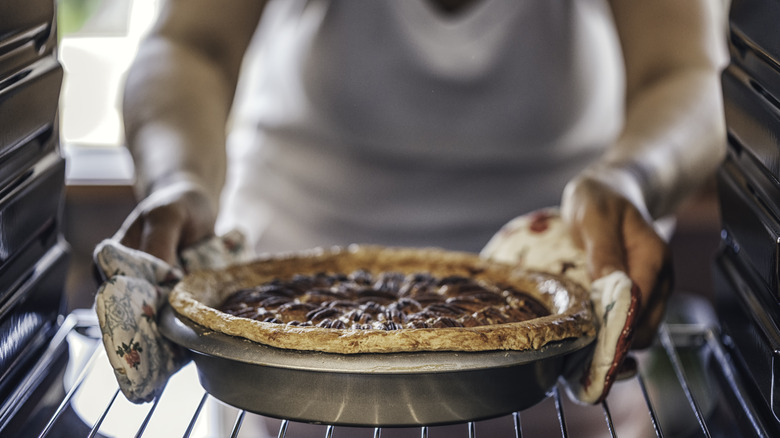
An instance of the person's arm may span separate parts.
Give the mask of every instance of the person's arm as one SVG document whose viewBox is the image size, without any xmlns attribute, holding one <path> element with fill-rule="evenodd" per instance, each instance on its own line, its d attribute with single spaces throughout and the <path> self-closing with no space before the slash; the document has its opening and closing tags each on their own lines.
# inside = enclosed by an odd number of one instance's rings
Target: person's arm
<svg viewBox="0 0 780 438">
<path fill-rule="evenodd" d="M 257 27 L 265 2 L 258 0 L 232 0 L 224 4 L 206 0 L 169 0 L 163 3 L 158 21 L 142 43 L 127 77 L 123 102 L 123 111 L 126 139 L 136 167 L 136 190 L 141 201 L 117 234 L 122 243 L 145 251 L 172 263 L 176 261 L 176 250 L 212 234 L 220 195 L 225 176 L 226 159 L 225 154 L 226 124 L 231 106 L 244 53 Z"/>
<path fill-rule="evenodd" d="M 680 201 L 697 189 L 723 159 L 725 152 L 725 135 L 720 82 L 720 70 L 726 64 L 725 33 L 719 12 L 720 2 L 715 0 L 655 0 L 651 2 L 639 2 L 628 0 L 611 0 L 625 60 L 627 101 L 625 130 L 605 158 L 605 162 L 630 169 L 638 181 L 649 213 L 656 219 L 672 212 Z"/>
<path fill-rule="evenodd" d="M 647 346 L 663 315 L 665 301 L 671 287 L 671 261 L 667 244 L 656 232 L 652 224 L 654 220 L 673 213 L 681 201 L 710 177 L 725 155 L 725 133 L 719 75 L 725 61 L 725 36 L 719 14 L 720 3 L 712 0 L 655 0 L 651 1 L 611 0 L 612 7 L 624 55 L 626 72 L 626 119 L 622 133 L 600 162 L 589 168 L 568 184 L 562 199 L 562 213 L 572 227 L 575 240 L 588 252 L 592 277 L 598 278 L 616 269 L 626 271 L 642 293 L 640 317 L 635 346 Z"/>
</svg>

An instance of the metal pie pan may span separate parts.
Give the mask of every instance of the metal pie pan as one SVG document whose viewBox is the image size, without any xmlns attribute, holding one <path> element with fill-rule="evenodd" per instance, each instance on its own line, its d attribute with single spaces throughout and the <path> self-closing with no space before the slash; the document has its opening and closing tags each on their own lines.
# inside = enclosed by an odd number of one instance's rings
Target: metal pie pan
<svg viewBox="0 0 780 438">
<path fill-rule="evenodd" d="M 562 372 L 565 357 L 591 344 L 595 337 L 574 338 L 552 343 L 532 351 L 447 352 L 381 353 L 351 355 L 279 349 L 209 330 L 180 315 L 167 306 L 160 313 L 159 328 L 165 337 L 193 352 L 200 382 L 206 391 L 223 402 L 248 411 L 267 416 L 306 422 L 339 425 L 396 427 L 447 424 L 491 418 L 527 408 L 543 400 Z"/>
</svg>

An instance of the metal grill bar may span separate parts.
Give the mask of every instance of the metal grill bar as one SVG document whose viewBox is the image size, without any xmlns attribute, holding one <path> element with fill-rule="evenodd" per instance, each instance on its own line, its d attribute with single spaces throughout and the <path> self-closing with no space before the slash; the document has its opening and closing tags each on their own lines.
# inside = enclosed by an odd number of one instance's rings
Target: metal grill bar
<svg viewBox="0 0 780 438">
<path fill-rule="evenodd" d="M 515 412 L 514 414 L 513 412 L 513 420 L 516 438 L 522 438 L 522 427 L 521 423 L 520 414 L 519 412 Z"/>
<path fill-rule="evenodd" d="M 739 416 L 754 419 L 757 411 L 752 402 L 747 398 L 738 378 L 734 374 L 730 366 L 731 360 L 724 348 L 716 331 L 711 328 L 687 325 L 664 325 L 660 328 L 659 337 L 662 351 L 671 364 L 680 386 L 704 436 L 709 437 L 711 433 L 704 414 L 695 397 L 677 350 L 691 344 L 707 346 L 722 369 L 729 390 L 734 393 L 742 410 Z M 81 362 L 86 364 L 40 435 L 41 438 L 46 437 L 55 428 L 64 411 L 68 409 L 77 393 L 85 387 L 84 383 L 100 360 L 107 362 L 104 350 L 100 348 L 93 348 L 89 353 L 89 359 Z M 649 421 L 657 437 L 663 437 L 662 427 L 644 375 L 640 371 L 634 378 L 648 411 Z M 571 432 L 568 427 L 566 410 L 560 389 L 556 387 L 550 393 L 562 438 L 568 438 Z M 215 401 L 204 391 L 182 435 L 186 438 L 191 437 L 209 401 Z M 88 436 L 96 436 L 109 416 L 109 412 L 115 407 L 120 391 L 116 390 L 105 408 L 93 424 L 87 425 L 92 428 Z M 601 405 L 606 430 L 612 438 L 618 437 L 619 431 L 616 429 L 612 410 L 605 400 Z M 145 414 L 136 435 L 140 437 L 146 435 L 160 402 L 159 397 Z M 230 433 L 230 437 L 238 437 L 248 412 L 238 409 Z M 511 417 L 515 438 L 523 438 L 522 412 L 515 412 Z M 283 420 L 280 425 L 277 438 L 287 438 L 290 424 L 289 420 Z M 474 421 L 466 424 L 468 438 L 476 438 L 479 426 Z M 325 438 L 339 437 L 335 426 L 326 426 Z M 760 421 L 753 420 L 753 428 L 758 436 L 766 435 Z M 418 436 L 425 438 L 429 437 L 430 427 L 420 427 Z M 382 438 L 382 428 L 373 428 L 374 438 Z M 72 325 L 68 330 L 74 331 L 76 325 Z M 95 340 L 96 346 L 100 342 Z"/>
<path fill-rule="evenodd" d="M 613 423 L 612 418 L 607 402 L 605 400 L 601 403 L 607 425 L 607 427 L 611 437 L 615 438 L 616 434 Z"/>
<path fill-rule="evenodd" d="M 657 416 L 653 403 L 651 402 L 647 387 L 641 374 L 637 372 L 636 378 L 640 387 L 643 397 L 647 406 L 651 422 L 657 437 L 662 437 L 663 435 L 660 423 Z"/>
<path fill-rule="evenodd" d="M 566 425 L 565 416 L 562 402 L 560 396 L 560 392 L 557 386 L 553 390 L 553 395 L 558 419 L 560 426 L 561 434 L 562 438 L 568 438 L 568 429 Z"/>
<path fill-rule="evenodd" d="M 199 416 L 202 411 L 205 404 L 208 398 L 208 393 L 204 391 L 204 394 L 199 403 L 199 404 L 194 413 L 182 438 L 189 438 L 191 435 Z"/>
<path fill-rule="evenodd" d="M 39 376 L 46 374 L 46 364 L 51 362 L 57 356 L 57 352 L 66 337 L 68 332 L 72 330 L 76 323 L 74 319 L 68 318 L 63 322 L 62 329 L 57 332 L 45 350 L 41 359 L 32 369 L 29 376 Z M 4 395 L 9 400 L 18 400 L 22 399 L 34 389 L 35 382 L 35 378 L 27 378 L 22 380 L 16 388 L 10 394 Z M 4 403 L 0 408 L 0 424 L 6 424 L 7 421 L 15 416 L 21 408 L 21 405 L 17 403 Z"/>
<path fill-rule="evenodd" d="M 237 437 L 244 420 L 247 411 L 241 410 L 237 416 L 234 425 L 231 435 L 231 438 L 235 438 Z"/>
<path fill-rule="evenodd" d="M 289 420 L 283 420 L 281 424 L 280 429 L 278 436 L 278 438 L 285 438 L 287 429 L 289 424 Z"/>
<path fill-rule="evenodd" d="M 64 398 L 42 431 L 40 437 L 42 438 L 48 435 L 53 426 L 60 417 L 66 408 L 70 403 L 73 397 L 84 382 L 87 376 L 91 371 L 97 360 L 100 355 L 93 350 L 93 354 L 90 355 L 90 358 L 79 375 L 71 388 L 66 394 Z M 70 316 L 67 320 L 71 322 L 64 327 L 69 330 L 75 329 L 75 318 Z M 97 342 L 94 348 L 97 349 Z"/>
<path fill-rule="evenodd" d="M 88 438 L 94 438 L 97 434 L 97 433 L 104 421 L 111 407 L 114 403 L 120 391 L 118 388 L 114 393 L 106 408 L 98 419 L 93 426 L 89 433 Z"/>
<path fill-rule="evenodd" d="M 144 420 L 135 436 L 136 438 L 140 438 L 143 434 L 146 429 L 151 418 L 154 413 L 155 412 L 160 400 L 159 398 L 155 398 L 151 408 L 148 412 L 144 419 Z M 166 388 L 163 388 L 163 392 L 164 390 Z"/>
<path fill-rule="evenodd" d="M 709 438 L 711 435 L 706 423 L 704 416 L 700 407 L 692 393 L 689 382 L 673 342 L 669 333 L 669 329 L 668 325 L 664 324 L 659 328 L 659 339 L 673 365 L 674 371 L 687 399 L 700 426 L 705 437 Z"/>
<path fill-rule="evenodd" d="M 714 332 L 710 331 L 706 334 L 706 340 L 714 355 L 718 363 L 721 364 L 721 371 L 730 391 L 737 403 L 745 414 L 744 417 L 750 424 L 751 429 L 755 432 L 755 435 L 760 437 L 771 436 L 773 433 L 767 430 L 758 420 L 759 416 L 755 406 L 745 395 L 747 393 L 734 372 L 735 368 L 730 357 L 726 352 L 722 344 L 717 337 Z"/>
</svg>

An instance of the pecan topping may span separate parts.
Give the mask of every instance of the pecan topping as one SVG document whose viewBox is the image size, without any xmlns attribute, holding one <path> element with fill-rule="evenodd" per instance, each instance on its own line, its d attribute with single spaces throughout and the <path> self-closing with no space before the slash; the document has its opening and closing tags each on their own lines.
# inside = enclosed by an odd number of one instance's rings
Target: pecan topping
<svg viewBox="0 0 780 438">
<path fill-rule="evenodd" d="M 256 305 L 259 307 L 267 308 L 275 308 L 291 302 L 293 300 L 289 297 L 281 296 L 269 296 L 257 301 Z"/>
<path fill-rule="evenodd" d="M 467 312 L 475 312 L 483 308 L 484 304 L 477 299 L 469 297 L 452 297 L 447 299 L 445 303 Z"/>
<path fill-rule="evenodd" d="M 349 274 L 347 278 L 356 284 L 361 285 L 370 285 L 373 280 L 371 273 L 365 270 L 358 270 Z"/>
<path fill-rule="evenodd" d="M 548 310 L 528 293 L 506 287 L 485 284 L 467 277 L 454 275 L 441 278 L 436 278 L 426 273 L 403 274 L 395 272 L 388 272 L 375 275 L 363 269 L 347 274 L 318 273 L 311 275 L 297 275 L 288 280 L 274 280 L 260 286 L 237 291 L 220 306 L 220 310 L 238 316 L 262 321 L 303 327 L 312 326 L 335 329 L 388 330 L 411 328 L 475 327 L 482 325 L 521 321 L 550 314 Z"/>
<path fill-rule="evenodd" d="M 445 317 L 438 317 L 433 323 L 434 328 L 457 327 L 462 327 L 462 324 L 451 318 Z"/>
<path fill-rule="evenodd" d="M 344 292 L 336 290 L 319 288 L 317 289 L 313 289 L 305 292 L 299 301 L 313 303 L 317 304 L 329 302 L 335 299 L 339 299 L 342 300 L 348 298 L 348 294 Z"/>
<path fill-rule="evenodd" d="M 341 300 L 337 300 L 329 303 L 328 306 L 333 308 L 350 309 L 354 308 L 359 307 L 359 303 L 353 301 Z"/>
<path fill-rule="evenodd" d="M 477 320 L 484 321 L 485 324 L 497 324 L 507 322 L 508 318 L 499 310 L 495 308 L 491 307 L 487 307 L 475 313 L 474 316 Z"/>
<path fill-rule="evenodd" d="M 283 320 L 288 322 L 305 320 L 308 313 L 318 307 L 312 304 L 298 302 L 298 303 L 293 302 L 293 303 L 284 304 L 277 309 L 276 314 Z"/>
<path fill-rule="evenodd" d="M 391 304 L 389 308 L 396 311 L 404 313 L 414 313 L 422 310 L 421 304 L 417 301 L 411 298 L 403 297 L 396 302 Z"/>
<path fill-rule="evenodd" d="M 373 285 L 373 288 L 378 291 L 387 292 L 393 293 L 399 290 L 406 277 L 402 274 L 398 273 L 387 272 L 389 273 L 382 273 L 377 280 Z"/>
<path fill-rule="evenodd" d="M 417 320 L 415 320 L 408 324 L 408 327 L 411 328 L 427 328 L 429 327 L 427 323 L 423 321 Z"/>
<path fill-rule="evenodd" d="M 331 324 L 330 328 L 337 329 L 343 329 L 347 328 L 346 324 L 343 321 L 339 320 L 334 320 Z"/>
<path fill-rule="evenodd" d="M 403 328 L 403 326 L 393 321 L 388 321 L 384 322 L 385 325 L 387 330 L 397 330 Z"/>
<path fill-rule="evenodd" d="M 321 321 L 341 314 L 341 311 L 338 309 L 327 307 L 314 309 L 306 314 L 306 319 L 311 321 L 316 324 Z"/>
<path fill-rule="evenodd" d="M 424 309 L 427 312 L 443 315 L 458 315 L 462 313 L 461 309 L 460 309 L 455 306 L 445 303 L 440 304 L 432 304 Z"/>
<path fill-rule="evenodd" d="M 237 306 L 231 309 L 230 313 L 236 316 L 255 319 L 255 315 L 258 315 L 258 310 L 255 308 L 244 305 L 245 306 Z"/>
</svg>

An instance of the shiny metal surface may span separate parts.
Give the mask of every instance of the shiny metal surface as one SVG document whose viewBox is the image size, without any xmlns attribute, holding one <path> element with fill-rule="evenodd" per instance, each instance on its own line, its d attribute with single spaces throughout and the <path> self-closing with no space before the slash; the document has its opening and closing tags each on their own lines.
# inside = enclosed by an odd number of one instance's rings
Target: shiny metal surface
<svg viewBox="0 0 780 438">
<path fill-rule="evenodd" d="M 771 186 L 775 186 L 780 178 L 780 138 L 777 133 L 780 129 L 780 107 L 775 105 L 776 97 L 768 93 L 765 87 L 754 78 L 743 64 L 731 63 L 722 75 L 722 85 L 724 97 L 724 113 L 727 125 L 731 148 L 739 152 L 739 161 L 743 161 L 741 154 L 745 154 L 747 159 L 757 163 L 751 165 L 750 176 L 756 179 L 764 180 Z M 780 83 L 780 72 L 776 72 L 775 83 Z"/>
<path fill-rule="evenodd" d="M 767 299 L 768 294 L 760 294 L 761 282 L 739 255 L 725 248 L 716 258 L 716 308 L 725 333 L 731 338 L 735 358 L 739 365 L 749 369 L 748 378 L 753 381 L 758 392 L 771 409 L 776 418 L 780 418 L 780 375 L 776 372 L 780 361 L 780 313 L 774 303 Z"/>
<path fill-rule="evenodd" d="M 0 192 L 0 258 L 0 267 L 24 250 L 30 242 L 39 238 L 53 224 L 58 224 L 63 201 L 65 173 L 66 166 L 63 158 L 58 153 L 54 152 L 40 159 L 24 176 L 19 178 L 18 184 L 13 184 L 2 188 Z"/>
<path fill-rule="evenodd" d="M 196 365 L 191 362 L 171 378 L 161 396 L 153 402 L 134 406 L 120 394 L 104 349 L 100 344 L 100 333 L 94 313 L 87 309 L 80 309 L 69 316 L 61 328 L 70 350 L 67 377 L 60 383 L 67 395 L 48 401 L 54 403 L 54 414 L 43 418 L 45 426 L 30 428 L 30 433 L 7 435 L 12 436 L 38 436 L 42 438 L 112 436 L 209 438 L 214 437 L 294 438 L 319 437 L 447 438 L 572 437 L 608 436 L 625 438 L 642 436 L 673 437 L 759 437 L 780 436 L 776 420 L 764 418 L 760 400 L 750 396 L 742 377 L 734 368 L 728 348 L 723 345 L 717 328 L 704 323 L 684 319 L 662 326 L 658 344 L 637 356 L 638 372 L 634 377 L 617 382 L 615 391 L 599 406 L 583 406 L 568 402 L 566 394 L 557 386 L 539 403 L 530 409 L 493 419 L 452 425 L 403 428 L 384 427 L 362 428 L 306 424 L 290 420 L 276 421 L 226 405 L 199 387 Z M 47 374 L 60 368 L 48 365 L 35 368 Z M 590 419 L 591 429 L 583 428 L 582 419 Z M 267 422 L 269 429 L 260 432 L 256 426 Z M 635 405 L 637 409 L 624 410 L 625 405 Z M 260 390 L 258 397 L 270 396 Z"/>
<path fill-rule="evenodd" d="M 750 183 L 730 152 L 717 174 L 718 192 L 722 209 L 722 235 L 725 245 L 729 247 L 749 264 L 759 277 L 759 287 L 754 290 L 755 294 L 768 296 L 770 302 L 776 302 L 780 295 L 780 221 L 766 208 L 764 203 Z"/>
<path fill-rule="evenodd" d="M 594 338 L 573 339 L 549 345 L 537 351 L 466 353 L 434 352 L 344 355 L 276 349 L 208 330 L 197 325 L 167 308 L 160 314 L 159 327 L 166 337 L 192 351 L 201 384 L 215 397 L 238 408 L 268 416 L 309 422 L 361 426 L 413 426 L 465 422 L 498 416 L 524 409 L 544 399 L 563 371 L 564 357 L 589 345 Z"/>
<path fill-rule="evenodd" d="M 0 125 L 2 129 L 0 137 L 0 154 L 7 153 L 24 142 L 48 130 L 53 130 L 55 127 L 60 91 L 64 73 L 63 69 L 56 56 L 47 56 L 37 60 L 9 78 L 0 82 Z"/>
<path fill-rule="evenodd" d="M 780 41 L 777 37 L 777 24 L 780 19 L 780 3 L 776 1 L 758 0 L 730 0 L 729 23 L 731 30 L 737 33 L 744 42 L 757 52 L 774 68 L 780 71 Z"/>
</svg>

